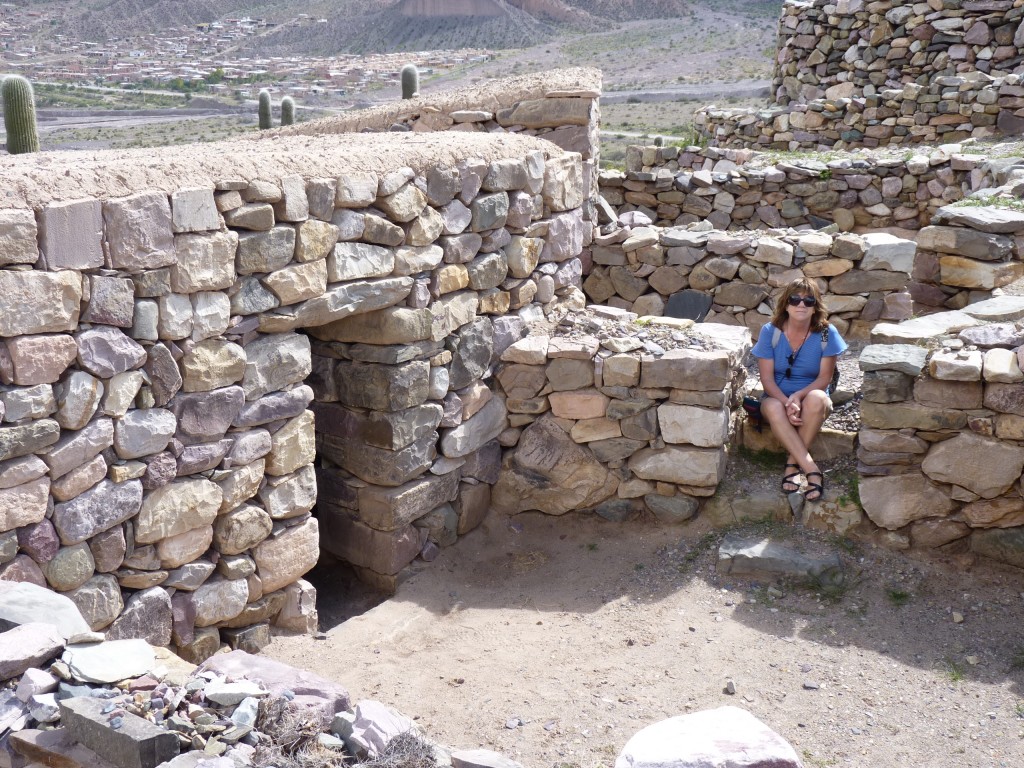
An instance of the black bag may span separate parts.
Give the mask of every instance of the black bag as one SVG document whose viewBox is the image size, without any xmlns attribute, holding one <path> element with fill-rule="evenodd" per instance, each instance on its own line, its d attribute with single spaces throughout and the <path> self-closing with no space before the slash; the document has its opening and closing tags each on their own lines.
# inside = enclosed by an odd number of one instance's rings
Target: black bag
<svg viewBox="0 0 1024 768">
<path fill-rule="evenodd" d="M 753 396 L 744 396 L 742 406 L 748 418 L 752 423 L 756 431 L 761 433 L 764 421 L 764 417 L 761 411 L 761 399 Z"/>
</svg>

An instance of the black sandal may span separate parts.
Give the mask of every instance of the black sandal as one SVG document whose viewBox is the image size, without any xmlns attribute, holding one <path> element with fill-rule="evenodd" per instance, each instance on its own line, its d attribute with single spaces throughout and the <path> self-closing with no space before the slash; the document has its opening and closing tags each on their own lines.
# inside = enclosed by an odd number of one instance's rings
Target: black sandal
<svg viewBox="0 0 1024 768">
<path fill-rule="evenodd" d="M 805 500 L 809 502 L 817 502 L 823 500 L 825 489 L 825 483 L 824 476 L 820 471 L 806 473 L 807 484 L 808 488 L 805 492 Z M 820 479 L 820 483 L 811 482 L 809 477 L 817 475 Z M 817 493 L 813 499 L 808 496 L 812 493 Z"/>
<path fill-rule="evenodd" d="M 803 473 L 798 464 L 790 463 L 784 464 L 784 470 L 792 467 L 797 469 L 798 471 L 789 474 L 785 474 L 782 479 L 780 487 L 783 493 L 788 494 L 799 492 L 801 486 L 793 479 L 798 477 Z M 786 488 L 787 484 L 793 488 Z"/>
</svg>

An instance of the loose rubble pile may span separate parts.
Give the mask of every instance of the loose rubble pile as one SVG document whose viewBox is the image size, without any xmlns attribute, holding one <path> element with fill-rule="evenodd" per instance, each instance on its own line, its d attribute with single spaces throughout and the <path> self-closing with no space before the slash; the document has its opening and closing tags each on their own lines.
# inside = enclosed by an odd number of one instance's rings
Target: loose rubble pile
<svg viewBox="0 0 1024 768">
<path fill-rule="evenodd" d="M 865 513 L 878 528 L 877 540 L 891 548 L 941 548 L 947 551 L 971 551 L 1024 568 L 1024 518 L 1018 484 L 1024 464 L 1024 374 L 1020 368 L 1024 358 L 1024 298 L 1004 296 L 969 305 L 961 310 L 935 314 L 896 324 L 877 324 L 859 362 L 864 374 L 858 456 L 859 494 Z"/>
<path fill-rule="evenodd" d="M 782 13 L 773 85 L 773 107 L 766 110 L 722 110 L 710 106 L 699 113 L 696 124 L 719 146 L 767 146 L 786 149 L 950 142 L 1001 134 L 1018 135 L 1024 130 L 1024 84 L 1019 76 L 1024 40 L 1024 8 L 1018 0 L 965 0 L 961 2 L 911 2 L 907 0 L 787 0 Z"/>
<path fill-rule="evenodd" d="M 592 307 L 585 313 L 574 313 L 551 335 L 534 334 L 509 346 L 502 354 L 495 378 L 505 399 L 512 428 L 500 437 L 508 447 L 491 499 L 494 510 L 508 514 L 531 509 L 559 515 L 575 509 L 591 509 L 607 519 L 621 520 L 644 508 L 666 523 L 683 521 L 695 515 L 701 498 L 711 496 L 722 477 L 732 425 L 732 411 L 745 378 L 744 359 L 751 346 L 747 329 L 700 325 L 668 318 L 643 318 L 609 307 Z"/>
</svg>

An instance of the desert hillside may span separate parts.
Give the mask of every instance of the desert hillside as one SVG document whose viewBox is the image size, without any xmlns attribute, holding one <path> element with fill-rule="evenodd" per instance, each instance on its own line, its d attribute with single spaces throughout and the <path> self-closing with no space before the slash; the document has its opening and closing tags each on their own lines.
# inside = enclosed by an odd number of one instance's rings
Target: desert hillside
<svg viewBox="0 0 1024 768">
<path fill-rule="evenodd" d="M 160 0 L 28 0 L 25 7 L 66 5 L 64 33 L 73 38 L 96 41 L 148 34 L 161 34 L 239 15 L 266 19 L 272 29 L 251 43 L 248 52 L 259 55 L 328 55 L 343 52 L 361 53 L 394 50 L 422 50 L 446 48 L 522 48 L 569 35 L 605 30 L 616 22 L 664 18 L 683 18 L 704 5 L 696 0 L 470 0 L 311 0 L 299 3 L 292 0 L 181 0 L 171 3 Z M 728 0 L 714 4 L 743 14 L 753 8 L 779 5 L 772 0 Z M 289 23 L 299 18 L 309 20 L 302 23 Z"/>
</svg>

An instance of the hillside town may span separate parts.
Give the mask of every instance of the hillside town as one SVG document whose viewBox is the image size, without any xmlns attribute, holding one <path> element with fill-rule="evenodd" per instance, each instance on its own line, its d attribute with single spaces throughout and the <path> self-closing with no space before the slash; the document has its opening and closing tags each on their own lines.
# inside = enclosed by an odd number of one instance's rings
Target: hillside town
<svg viewBox="0 0 1024 768">
<path fill-rule="evenodd" d="M 276 97 L 290 96 L 303 99 L 356 100 L 362 94 L 397 83 L 402 66 L 413 62 L 425 77 L 468 64 L 489 60 L 494 52 L 478 49 L 380 53 L 367 55 L 339 54 L 328 57 L 253 57 L 248 51 L 256 38 L 285 26 L 310 26 L 327 22 L 303 13 L 278 25 L 264 18 L 228 17 L 190 27 L 169 28 L 163 33 L 84 42 L 50 30 L 61 28 L 58 13 L 42 9 L 27 11 L 9 3 L 0 4 L 0 70 L 17 73 L 37 82 L 124 88 L 166 89 L 187 92 L 201 92 L 237 99 L 254 98 L 261 88 L 269 88 Z"/>
</svg>

